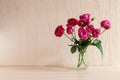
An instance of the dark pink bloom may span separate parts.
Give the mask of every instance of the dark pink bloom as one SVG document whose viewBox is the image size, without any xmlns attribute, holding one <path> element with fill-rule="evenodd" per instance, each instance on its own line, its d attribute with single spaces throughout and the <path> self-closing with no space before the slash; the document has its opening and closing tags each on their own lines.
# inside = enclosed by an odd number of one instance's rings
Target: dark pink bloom
<svg viewBox="0 0 120 80">
<path fill-rule="evenodd" d="M 80 19 L 78 22 L 78 25 L 81 27 L 85 27 L 87 24 L 88 23 L 84 20 Z"/>
<path fill-rule="evenodd" d="M 90 25 L 90 17 L 91 15 L 87 13 L 85 14 L 80 15 L 79 19 L 80 18 L 79 22 L 78 20 L 78 25 L 82 27 L 87 26 L 85 25 Z"/>
<path fill-rule="evenodd" d="M 72 27 L 67 27 L 67 30 L 66 30 L 68 34 L 72 34 L 74 31 Z"/>
<path fill-rule="evenodd" d="M 78 35 L 80 39 L 87 40 L 89 37 L 89 32 L 83 28 L 79 28 L 78 31 Z"/>
<path fill-rule="evenodd" d="M 66 27 L 67 26 L 68 27 L 72 27 L 76 25 L 77 25 L 78 22 L 77 19 L 73 18 L 69 18 L 71 19 L 68 19 Z"/>
<path fill-rule="evenodd" d="M 94 30 L 94 26 L 93 25 L 89 25 L 87 28 L 88 32 L 92 32 Z"/>
<path fill-rule="evenodd" d="M 80 15 L 80 17 L 78 18 L 88 21 L 90 21 L 91 14 L 87 13 L 85 14 Z"/>
<path fill-rule="evenodd" d="M 98 38 L 100 34 L 101 30 L 100 32 L 100 29 L 94 29 L 92 32 L 92 34 L 94 38 Z"/>
<path fill-rule="evenodd" d="M 110 22 L 108 21 L 110 20 L 103 20 L 101 23 L 101 27 L 106 28 L 104 29 L 109 29 L 111 26 Z"/>
<path fill-rule="evenodd" d="M 61 37 L 64 33 L 65 30 L 62 25 L 61 25 L 57 26 L 57 28 L 55 29 L 55 33 L 53 33 L 57 36 L 55 37 Z"/>
</svg>

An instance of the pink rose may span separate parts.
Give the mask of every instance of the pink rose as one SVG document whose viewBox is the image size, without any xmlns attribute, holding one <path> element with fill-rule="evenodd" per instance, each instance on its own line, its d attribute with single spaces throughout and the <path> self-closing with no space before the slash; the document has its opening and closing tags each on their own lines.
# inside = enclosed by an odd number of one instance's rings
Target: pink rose
<svg viewBox="0 0 120 80">
<path fill-rule="evenodd" d="M 72 27 L 67 27 L 67 30 L 66 30 L 68 34 L 72 34 L 74 31 Z"/>
<path fill-rule="evenodd" d="M 106 28 L 104 29 L 109 29 L 111 26 L 110 22 L 108 21 L 110 20 L 103 20 L 101 23 L 101 27 Z"/>
<path fill-rule="evenodd" d="M 87 40 L 89 37 L 89 32 L 83 28 L 79 28 L 78 31 L 78 35 L 80 39 Z"/>
<path fill-rule="evenodd" d="M 65 30 L 64 29 L 62 25 L 58 25 L 60 26 L 57 26 L 56 30 L 55 28 L 55 33 L 53 33 L 57 36 L 55 37 L 61 37 L 64 33 Z"/>
<path fill-rule="evenodd" d="M 81 19 L 78 21 L 78 25 L 81 27 L 85 27 L 87 24 L 87 22 L 85 20 Z"/>
<path fill-rule="evenodd" d="M 90 21 L 90 18 L 91 14 L 87 13 L 85 14 L 83 14 L 79 16 L 79 18 L 87 21 Z"/>
<path fill-rule="evenodd" d="M 92 32 L 94 30 L 94 26 L 93 25 L 89 25 L 87 28 L 88 32 Z"/>
<path fill-rule="evenodd" d="M 85 14 L 80 15 L 79 19 L 80 18 L 79 22 L 78 20 L 78 25 L 82 27 L 85 27 L 86 25 L 90 25 L 90 17 L 91 15 L 87 13 Z"/>
<path fill-rule="evenodd" d="M 77 19 L 73 18 L 69 18 L 71 19 L 68 19 L 67 24 L 66 26 L 71 27 L 75 26 L 75 24 L 76 26 L 78 22 Z"/>
<path fill-rule="evenodd" d="M 94 38 L 98 38 L 100 34 L 101 30 L 100 32 L 100 29 L 94 29 L 92 32 L 92 34 Z"/>
</svg>

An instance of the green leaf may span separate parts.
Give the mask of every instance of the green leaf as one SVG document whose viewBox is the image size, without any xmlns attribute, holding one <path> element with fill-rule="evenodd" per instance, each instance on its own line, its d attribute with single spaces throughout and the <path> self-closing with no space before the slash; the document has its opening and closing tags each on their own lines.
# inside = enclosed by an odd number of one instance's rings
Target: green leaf
<svg viewBox="0 0 120 80">
<path fill-rule="evenodd" d="M 103 49 L 101 43 L 101 41 L 97 39 L 95 39 L 92 44 L 93 45 L 97 47 L 100 51 L 102 55 L 103 58 Z"/>
<path fill-rule="evenodd" d="M 100 40 L 96 39 L 95 39 L 92 44 L 95 45 L 100 44 L 102 42 Z"/>
<path fill-rule="evenodd" d="M 75 44 L 78 44 L 79 42 L 76 38 L 75 40 Z"/>
<path fill-rule="evenodd" d="M 75 45 L 71 47 L 71 52 L 72 54 L 76 52 L 77 48 L 77 46 Z"/>
</svg>

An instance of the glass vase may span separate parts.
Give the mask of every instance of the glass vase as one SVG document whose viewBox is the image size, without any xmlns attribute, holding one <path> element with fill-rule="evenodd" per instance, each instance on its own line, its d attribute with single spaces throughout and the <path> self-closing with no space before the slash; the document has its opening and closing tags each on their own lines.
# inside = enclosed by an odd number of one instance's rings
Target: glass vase
<svg viewBox="0 0 120 80">
<path fill-rule="evenodd" d="M 86 61 L 84 57 L 85 51 L 84 53 L 80 53 L 80 51 L 78 57 L 77 70 L 86 70 L 88 66 L 86 63 Z"/>
</svg>

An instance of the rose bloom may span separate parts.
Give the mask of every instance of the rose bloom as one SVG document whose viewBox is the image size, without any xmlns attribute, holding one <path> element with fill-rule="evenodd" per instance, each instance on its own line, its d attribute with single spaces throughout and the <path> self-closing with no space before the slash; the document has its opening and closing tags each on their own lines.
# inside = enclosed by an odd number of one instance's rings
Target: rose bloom
<svg viewBox="0 0 120 80">
<path fill-rule="evenodd" d="M 99 29 L 94 29 L 92 33 L 92 34 L 94 38 L 98 38 L 100 34 L 101 30 Z"/>
<path fill-rule="evenodd" d="M 93 25 L 89 25 L 87 28 L 88 32 L 92 32 L 94 30 L 94 26 Z"/>
<path fill-rule="evenodd" d="M 68 19 L 66 27 L 67 26 L 68 27 L 72 27 L 76 25 L 77 25 L 78 22 L 77 19 L 73 18 L 69 18 L 71 19 Z"/>
<path fill-rule="evenodd" d="M 56 26 L 58 27 L 56 28 L 54 33 L 56 36 L 57 37 L 61 37 L 64 33 L 65 30 L 62 25 L 58 25 L 60 26 Z"/>
<path fill-rule="evenodd" d="M 67 27 L 67 30 L 66 30 L 68 34 L 72 34 L 74 31 L 72 27 Z"/>
<path fill-rule="evenodd" d="M 82 27 L 86 27 L 85 26 L 90 24 L 90 17 L 91 15 L 87 13 L 85 14 L 83 14 L 79 16 L 80 20 L 78 21 L 78 25 Z"/>
<path fill-rule="evenodd" d="M 78 25 L 81 27 L 85 27 L 87 24 L 87 22 L 85 20 L 81 19 L 78 21 Z"/>
<path fill-rule="evenodd" d="M 87 13 L 85 14 L 83 14 L 79 16 L 79 18 L 87 21 L 90 21 L 90 18 L 91 14 Z"/>
<path fill-rule="evenodd" d="M 110 20 L 103 20 L 101 23 L 101 27 L 106 28 L 104 29 L 109 29 L 111 26 L 110 22 L 108 21 Z"/>
<path fill-rule="evenodd" d="M 87 40 L 89 37 L 89 32 L 83 28 L 79 28 L 78 31 L 78 35 L 80 39 Z"/>
</svg>

